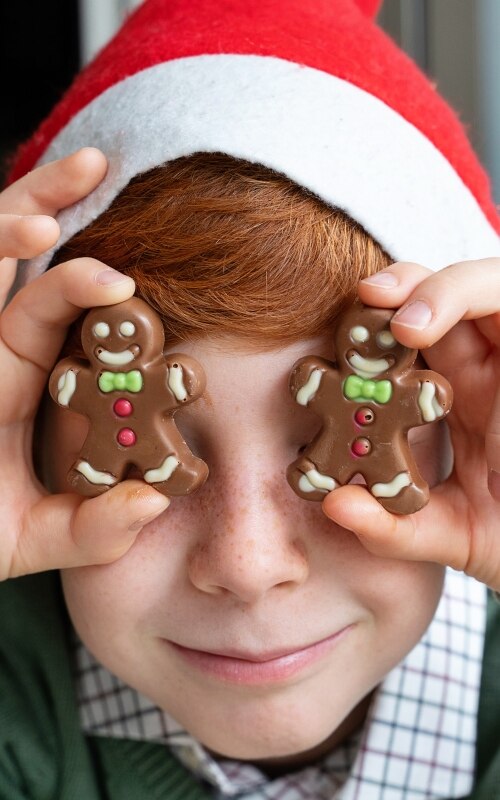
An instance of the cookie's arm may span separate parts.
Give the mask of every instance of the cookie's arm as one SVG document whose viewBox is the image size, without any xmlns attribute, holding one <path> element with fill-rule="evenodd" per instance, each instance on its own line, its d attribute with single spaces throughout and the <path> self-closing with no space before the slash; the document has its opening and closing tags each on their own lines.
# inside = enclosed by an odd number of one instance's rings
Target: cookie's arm
<svg viewBox="0 0 500 800">
<path fill-rule="evenodd" d="M 339 372 L 330 361 L 316 356 L 306 356 L 295 363 L 290 376 L 289 384 L 290 392 L 298 404 L 309 407 L 316 413 L 322 415 L 331 407 L 332 398 L 336 396 L 340 383 Z"/>
<path fill-rule="evenodd" d="M 184 354 L 175 353 L 169 355 L 165 358 L 166 366 L 163 385 L 166 390 L 167 403 L 165 407 L 167 411 L 190 403 L 200 397 L 205 388 L 206 382 L 204 370 L 196 360 Z"/>
<path fill-rule="evenodd" d="M 52 398 L 58 405 L 64 408 L 68 408 L 79 413 L 86 413 L 81 406 L 81 400 L 89 393 L 86 387 L 92 379 L 90 369 L 87 363 L 82 360 L 71 358 L 67 358 L 59 362 L 54 369 L 50 377 L 49 384 L 49 391 Z"/>
<path fill-rule="evenodd" d="M 419 370 L 412 373 L 412 384 L 415 386 L 417 407 L 415 416 L 416 420 L 415 425 L 420 425 L 428 422 L 432 422 L 444 417 L 451 409 L 453 398 L 453 389 L 447 380 L 442 376 L 431 370 Z"/>
</svg>

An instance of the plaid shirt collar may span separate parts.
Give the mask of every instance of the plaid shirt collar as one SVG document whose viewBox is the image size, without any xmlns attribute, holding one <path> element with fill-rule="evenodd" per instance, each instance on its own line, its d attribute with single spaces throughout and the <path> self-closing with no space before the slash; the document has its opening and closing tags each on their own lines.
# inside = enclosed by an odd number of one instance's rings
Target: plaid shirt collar
<svg viewBox="0 0 500 800">
<path fill-rule="evenodd" d="M 376 692 L 363 730 L 353 735 L 318 764 L 271 780 L 254 766 L 231 760 L 216 760 L 171 717 L 100 665 L 75 636 L 75 678 L 82 728 L 90 735 L 164 742 L 187 768 L 214 787 L 214 798 L 238 797 L 247 800 L 402 800 L 429 800 L 433 798 L 458 798 L 469 794 L 473 786 L 476 740 L 476 725 L 486 613 L 486 588 L 461 573 L 447 570 L 444 591 L 433 621 L 420 641 L 402 662 L 390 672 Z"/>
</svg>

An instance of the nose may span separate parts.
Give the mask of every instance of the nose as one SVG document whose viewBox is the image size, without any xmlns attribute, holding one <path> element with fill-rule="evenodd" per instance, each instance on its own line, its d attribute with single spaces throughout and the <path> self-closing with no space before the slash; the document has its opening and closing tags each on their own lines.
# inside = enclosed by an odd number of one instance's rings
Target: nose
<svg viewBox="0 0 500 800">
<path fill-rule="evenodd" d="M 226 481 L 213 479 L 201 490 L 205 495 L 203 504 L 207 511 L 204 530 L 193 547 L 188 560 L 188 572 L 191 583 L 201 591 L 211 595 L 230 595 L 247 604 L 255 603 L 270 591 L 289 591 L 305 582 L 310 571 L 305 543 L 297 532 L 294 515 L 287 508 L 290 502 L 283 476 L 281 480 L 264 482 L 254 473 L 254 477 L 244 482 L 240 479 Z M 213 497 L 213 485 L 225 486 L 224 496 Z"/>
</svg>

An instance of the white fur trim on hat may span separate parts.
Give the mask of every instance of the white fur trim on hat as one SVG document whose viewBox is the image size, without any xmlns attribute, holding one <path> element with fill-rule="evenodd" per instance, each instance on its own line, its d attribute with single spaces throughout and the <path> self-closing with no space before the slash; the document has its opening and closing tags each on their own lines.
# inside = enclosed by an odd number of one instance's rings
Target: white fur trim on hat
<svg viewBox="0 0 500 800">
<path fill-rule="evenodd" d="M 110 161 L 106 179 L 89 197 L 58 215 L 62 233 L 59 246 L 103 212 L 132 177 L 173 159 L 199 152 L 220 152 L 270 167 L 310 190 L 332 206 L 340 207 L 359 223 L 397 260 L 412 260 L 436 270 L 456 261 L 500 255 L 500 241 L 472 194 L 440 151 L 416 128 L 379 99 L 356 86 L 326 73 L 272 57 L 229 55 L 207 55 L 170 61 L 141 71 L 111 87 L 80 111 L 53 141 L 43 157 L 43 163 L 66 155 L 85 145 L 100 147 Z M 27 263 L 28 277 L 33 277 L 47 266 L 51 253 Z"/>
</svg>

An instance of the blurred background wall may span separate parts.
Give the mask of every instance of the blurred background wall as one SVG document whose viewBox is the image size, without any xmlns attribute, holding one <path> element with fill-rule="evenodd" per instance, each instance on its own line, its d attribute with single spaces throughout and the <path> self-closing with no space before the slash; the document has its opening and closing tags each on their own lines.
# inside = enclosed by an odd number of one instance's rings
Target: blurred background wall
<svg viewBox="0 0 500 800">
<path fill-rule="evenodd" d="M 500 0 L 385 0 L 379 19 L 381 25 L 435 81 L 440 91 L 452 104 L 466 126 L 476 149 L 492 177 L 496 199 L 500 204 L 500 48 L 498 44 L 500 33 Z M 128 11 L 138 5 L 142 0 L 43 0 L 30 4 L 0 0 L 0 161 L 5 165 L 17 142 L 27 137 L 66 88 L 80 64 L 86 63 L 114 32 Z"/>
</svg>

